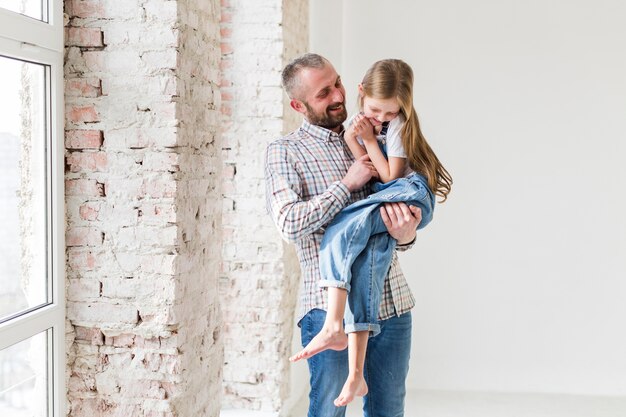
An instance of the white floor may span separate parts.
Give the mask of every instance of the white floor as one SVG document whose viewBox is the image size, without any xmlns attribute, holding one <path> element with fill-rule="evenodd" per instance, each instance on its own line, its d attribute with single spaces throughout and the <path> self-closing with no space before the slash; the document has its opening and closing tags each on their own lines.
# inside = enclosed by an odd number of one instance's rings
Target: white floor
<svg viewBox="0 0 626 417">
<path fill-rule="evenodd" d="M 548 394 L 520 394 L 429 391 L 415 391 L 407 393 L 405 417 L 626 417 L 626 397 L 599 397 L 564 395 Z M 288 417 L 305 417 L 309 399 L 304 399 Z M 362 416 L 360 401 L 356 402 L 348 407 L 347 417 L 357 417 Z"/>
</svg>

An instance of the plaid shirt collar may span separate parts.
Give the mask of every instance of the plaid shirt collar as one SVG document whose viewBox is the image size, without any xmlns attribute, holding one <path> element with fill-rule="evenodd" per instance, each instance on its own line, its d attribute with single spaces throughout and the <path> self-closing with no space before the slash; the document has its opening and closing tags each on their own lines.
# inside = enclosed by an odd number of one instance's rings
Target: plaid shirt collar
<svg viewBox="0 0 626 417">
<path fill-rule="evenodd" d="M 340 133 L 335 133 L 334 131 L 312 124 L 305 118 L 302 123 L 300 130 L 305 132 L 312 137 L 326 142 L 330 141 L 343 140 L 345 130 L 342 126 Z"/>
</svg>

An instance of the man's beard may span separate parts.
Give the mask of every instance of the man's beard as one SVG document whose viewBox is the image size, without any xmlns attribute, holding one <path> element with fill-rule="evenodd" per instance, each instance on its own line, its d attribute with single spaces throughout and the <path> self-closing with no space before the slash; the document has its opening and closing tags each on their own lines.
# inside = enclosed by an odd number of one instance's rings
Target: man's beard
<svg viewBox="0 0 626 417">
<path fill-rule="evenodd" d="M 335 106 L 340 103 L 338 103 L 328 107 L 325 109 L 324 113 L 320 114 L 316 113 L 308 104 L 307 102 L 303 102 L 307 110 L 306 117 L 309 122 L 314 125 L 322 127 L 328 129 L 333 129 L 339 126 L 346 120 L 347 116 L 347 112 L 345 108 L 345 104 L 342 103 L 343 108 L 341 112 L 336 113 L 333 115 L 329 114 L 328 111 L 329 107 Z"/>
</svg>

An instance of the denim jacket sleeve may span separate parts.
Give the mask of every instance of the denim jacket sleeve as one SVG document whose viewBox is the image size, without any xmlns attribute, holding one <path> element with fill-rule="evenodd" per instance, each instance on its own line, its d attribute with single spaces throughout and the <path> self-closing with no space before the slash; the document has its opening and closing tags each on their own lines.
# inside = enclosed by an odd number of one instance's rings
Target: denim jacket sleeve
<svg viewBox="0 0 626 417">
<path fill-rule="evenodd" d="M 350 195 L 348 188 L 339 181 L 333 182 L 321 194 L 313 196 L 309 199 L 304 199 L 308 184 L 323 181 L 323 179 L 307 177 L 306 173 L 299 172 L 296 166 L 296 161 L 290 156 L 287 144 L 282 141 L 275 141 L 268 146 L 265 157 L 265 167 L 266 207 L 269 214 L 276 225 L 283 239 L 290 242 L 296 242 L 317 231 L 332 220 L 335 215 L 347 205 Z"/>
</svg>

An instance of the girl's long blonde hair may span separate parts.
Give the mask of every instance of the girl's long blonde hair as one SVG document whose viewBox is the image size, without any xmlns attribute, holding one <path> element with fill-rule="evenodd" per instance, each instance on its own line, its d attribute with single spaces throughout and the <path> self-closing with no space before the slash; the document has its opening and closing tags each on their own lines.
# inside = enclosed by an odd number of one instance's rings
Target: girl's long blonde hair
<svg viewBox="0 0 626 417">
<path fill-rule="evenodd" d="M 445 201 L 451 190 L 452 180 L 451 176 L 443 166 L 426 140 L 421 131 L 418 118 L 413 106 L 413 72 L 410 66 L 401 60 L 395 59 L 388 59 L 375 62 L 367 71 L 362 82 L 363 92 L 365 96 L 377 99 L 385 99 L 396 98 L 400 107 L 400 111 L 405 118 L 405 122 L 401 132 L 401 138 L 403 147 L 407 156 L 407 163 L 412 170 L 421 174 L 427 179 L 430 190 L 442 198 L 441 202 Z M 363 95 L 359 99 L 359 107 L 363 109 Z"/>
</svg>

